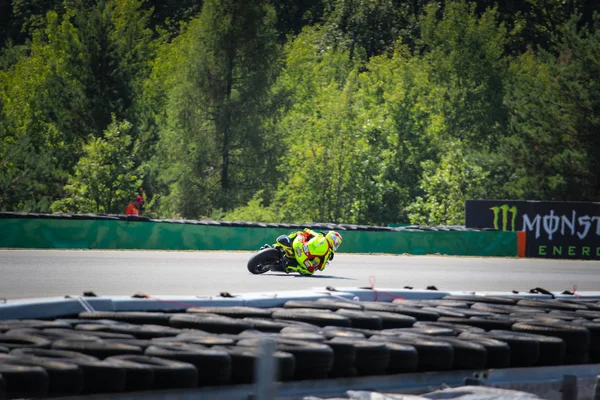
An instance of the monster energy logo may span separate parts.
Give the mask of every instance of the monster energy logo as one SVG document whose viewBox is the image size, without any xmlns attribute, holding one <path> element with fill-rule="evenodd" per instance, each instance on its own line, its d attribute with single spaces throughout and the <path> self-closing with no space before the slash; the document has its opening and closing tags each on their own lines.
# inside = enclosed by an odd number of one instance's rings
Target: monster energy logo
<svg viewBox="0 0 600 400">
<path fill-rule="evenodd" d="M 494 218 L 493 222 L 494 226 L 494 229 L 499 229 L 499 220 L 500 214 L 502 217 L 502 231 L 508 231 L 508 218 L 509 212 L 511 215 L 511 231 L 515 231 L 515 225 L 518 211 L 516 206 L 509 207 L 509 205 L 505 204 L 504 205 L 491 207 L 490 210 L 492 210 L 494 214 Z"/>
</svg>

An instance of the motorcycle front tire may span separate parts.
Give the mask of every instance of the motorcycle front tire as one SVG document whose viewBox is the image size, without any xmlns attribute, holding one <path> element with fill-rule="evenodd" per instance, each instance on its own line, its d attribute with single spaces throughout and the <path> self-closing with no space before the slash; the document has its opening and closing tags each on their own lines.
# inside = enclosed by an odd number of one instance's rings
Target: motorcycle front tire
<svg viewBox="0 0 600 400">
<path fill-rule="evenodd" d="M 250 258 L 247 265 L 248 271 L 254 274 L 262 274 L 269 271 L 273 270 L 277 270 L 281 262 L 281 258 L 282 256 L 279 250 L 272 248 L 268 248 L 260 251 Z"/>
</svg>

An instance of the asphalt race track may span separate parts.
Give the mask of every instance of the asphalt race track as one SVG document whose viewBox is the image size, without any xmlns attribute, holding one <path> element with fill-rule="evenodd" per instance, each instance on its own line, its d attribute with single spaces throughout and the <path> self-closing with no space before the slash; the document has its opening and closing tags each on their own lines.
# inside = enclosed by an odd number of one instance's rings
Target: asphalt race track
<svg viewBox="0 0 600 400">
<path fill-rule="evenodd" d="M 329 286 L 340 287 L 369 287 L 369 276 L 375 276 L 375 288 L 399 288 L 410 286 L 421 290 L 432 284 L 441 290 L 507 291 L 514 290 L 525 291 L 538 286 L 552 291 L 572 290 L 576 284 L 578 290 L 600 290 L 600 262 L 592 261 L 424 256 L 366 255 L 338 254 L 327 270 L 312 277 L 271 273 L 263 275 L 251 275 L 245 268 L 251 252 L 191 252 L 135 251 L 53 250 L 0 250 L 0 297 L 10 300 L 26 298 L 80 295 L 85 291 L 92 291 L 98 295 L 132 295 L 138 292 L 153 296 L 168 295 L 215 295 L 224 291 L 232 293 L 249 292 L 268 292 Z"/>
</svg>

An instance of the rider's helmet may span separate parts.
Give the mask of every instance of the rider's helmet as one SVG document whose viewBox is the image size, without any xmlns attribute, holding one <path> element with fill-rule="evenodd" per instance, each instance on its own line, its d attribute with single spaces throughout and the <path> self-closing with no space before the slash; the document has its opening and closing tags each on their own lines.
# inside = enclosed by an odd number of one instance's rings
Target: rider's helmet
<svg viewBox="0 0 600 400">
<path fill-rule="evenodd" d="M 330 245 L 333 250 L 333 251 L 337 251 L 338 247 L 341 245 L 342 241 L 342 236 L 337 232 L 333 231 L 329 231 L 325 236 Z"/>
</svg>

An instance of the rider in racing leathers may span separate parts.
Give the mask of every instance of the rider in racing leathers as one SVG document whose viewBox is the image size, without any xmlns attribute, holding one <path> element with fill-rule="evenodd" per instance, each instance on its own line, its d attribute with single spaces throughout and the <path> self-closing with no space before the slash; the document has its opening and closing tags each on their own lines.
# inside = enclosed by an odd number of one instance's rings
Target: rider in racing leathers
<svg viewBox="0 0 600 400">
<path fill-rule="evenodd" d="M 328 261 L 332 260 L 335 252 L 339 247 L 342 241 L 342 237 L 338 232 L 330 231 L 324 235 L 307 228 L 302 231 L 298 231 L 288 235 L 282 235 L 277 238 L 277 243 L 273 246 L 279 246 L 285 248 L 288 261 L 288 265 L 286 269 L 286 273 L 293 272 L 298 272 L 303 275 L 312 275 L 316 270 L 323 271 Z"/>
</svg>

